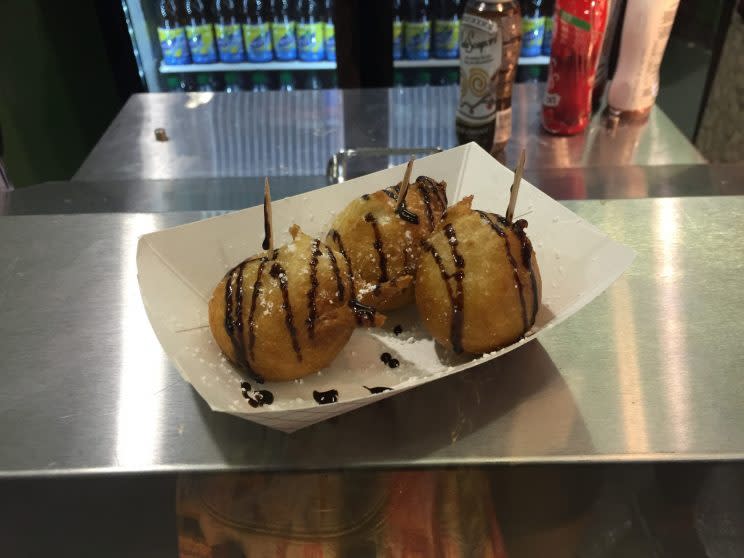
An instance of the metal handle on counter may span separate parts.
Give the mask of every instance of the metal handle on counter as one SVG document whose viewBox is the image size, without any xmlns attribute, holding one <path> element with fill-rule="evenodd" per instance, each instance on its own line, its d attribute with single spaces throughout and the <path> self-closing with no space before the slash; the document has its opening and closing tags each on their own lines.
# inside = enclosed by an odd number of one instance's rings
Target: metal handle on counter
<svg viewBox="0 0 744 558">
<path fill-rule="evenodd" d="M 354 148 L 342 149 L 331 156 L 327 165 L 327 177 L 330 183 L 343 182 L 346 178 L 347 164 L 351 158 L 358 157 L 390 156 L 401 155 L 428 155 L 443 151 L 442 147 L 404 148 L 392 148 L 362 147 L 360 148 Z"/>
</svg>

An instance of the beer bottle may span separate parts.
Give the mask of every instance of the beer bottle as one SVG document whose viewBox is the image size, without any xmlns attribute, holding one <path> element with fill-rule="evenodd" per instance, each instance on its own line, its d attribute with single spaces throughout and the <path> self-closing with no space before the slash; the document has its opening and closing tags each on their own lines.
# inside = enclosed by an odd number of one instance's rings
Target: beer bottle
<svg viewBox="0 0 744 558">
<path fill-rule="evenodd" d="M 242 0 L 242 11 L 244 15 L 243 28 L 243 36 L 245 44 L 246 53 L 246 57 L 249 62 L 266 62 L 273 59 L 272 44 L 270 25 L 271 18 L 270 11 L 269 0 Z"/>
<path fill-rule="evenodd" d="M 290 4 L 290 0 L 274 0 L 273 7 L 273 19 L 271 24 L 272 38 L 275 56 L 279 61 L 288 61 L 297 59 L 297 45 L 295 35 L 295 14 Z"/>
<path fill-rule="evenodd" d="M 493 154 L 502 151 L 511 135 L 511 98 L 521 44 L 521 19 L 519 6 L 515 0 L 468 0 L 461 24 L 460 43 L 460 96 L 456 118 L 456 131 L 459 144 L 473 141 Z"/>
<path fill-rule="evenodd" d="M 401 4 L 401 0 L 393 0 L 393 21 L 392 26 L 393 40 L 393 44 L 392 48 L 393 52 L 393 59 L 398 60 L 402 58 L 403 54 L 403 16 Z"/>
<path fill-rule="evenodd" d="M 434 56 L 437 58 L 457 58 L 459 53 L 459 28 L 460 22 L 457 12 L 458 8 L 456 0 L 435 0 L 433 8 L 434 30 Z"/>
<path fill-rule="evenodd" d="M 186 33 L 191 54 L 194 63 L 212 63 L 217 62 L 217 50 L 215 44 L 213 27 L 208 18 L 208 12 L 202 0 L 185 0 L 186 26 Z"/>
<path fill-rule="evenodd" d="M 298 4 L 299 10 L 299 21 L 297 25 L 297 38 L 299 58 L 304 61 L 319 61 L 323 59 L 325 55 L 324 48 L 324 22 L 321 14 L 322 8 L 319 0 L 299 0 Z"/>
<path fill-rule="evenodd" d="M 335 29 L 334 0 L 325 0 L 325 20 L 324 31 L 325 55 L 327 60 L 332 61 L 336 61 Z"/>
<path fill-rule="evenodd" d="M 163 57 L 163 63 L 170 65 L 182 65 L 191 63 L 191 57 L 188 49 L 184 27 L 183 28 L 182 14 L 177 0 L 160 0 L 159 7 L 160 23 L 158 26 L 157 31 Z"/>
<path fill-rule="evenodd" d="M 239 4 L 234 0 L 213 0 L 212 6 L 215 19 L 215 31 L 220 61 L 228 63 L 241 62 L 245 58 L 241 25 L 242 17 Z"/>
<path fill-rule="evenodd" d="M 431 23 L 429 11 L 429 0 L 410 0 L 408 14 L 404 26 L 405 49 L 406 57 L 410 59 L 417 60 L 428 59 L 430 55 L 431 35 Z"/>
</svg>

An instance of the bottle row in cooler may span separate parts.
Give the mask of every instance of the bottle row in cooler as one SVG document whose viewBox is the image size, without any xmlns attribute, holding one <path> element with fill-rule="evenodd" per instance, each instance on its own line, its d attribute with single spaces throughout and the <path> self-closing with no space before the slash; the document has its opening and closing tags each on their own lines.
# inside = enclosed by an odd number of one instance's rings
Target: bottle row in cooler
<svg viewBox="0 0 744 558">
<path fill-rule="evenodd" d="M 309 62 L 336 59 L 333 0 L 272 0 L 214 0 L 208 3 L 201 0 L 160 0 L 159 5 L 159 21 L 157 32 L 164 63 L 170 65 L 221 63 L 285 61 L 300 60 Z"/>
<path fill-rule="evenodd" d="M 249 72 L 225 72 L 171 74 L 163 78 L 163 90 L 170 92 L 214 92 L 263 91 L 282 90 L 286 91 L 332 89 L 338 87 L 337 74 L 333 71 L 308 71 L 296 72 L 288 71 L 274 72 L 253 71 Z M 459 84 L 459 68 L 419 68 L 417 69 L 400 69 L 394 71 L 394 84 L 397 87 L 442 86 Z M 541 66 L 525 66 L 518 69 L 516 82 L 536 82 L 545 81 L 546 69 Z"/>
<path fill-rule="evenodd" d="M 394 0 L 393 27 L 393 59 L 425 60 L 430 58 L 445 59 L 458 59 L 461 44 L 472 49 L 470 36 L 461 25 L 465 0 Z M 552 38 L 552 19 L 555 0 L 521 0 L 520 5 L 522 16 L 522 46 L 520 55 L 524 57 L 535 57 L 541 55 L 549 55 Z"/>
<path fill-rule="evenodd" d="M 174 92 L 225 92 L 230 93 L 242 91 L 276 91 L 311 90 L 332 89 L 338 87 L 336 71 L 304 71 L 300 72 L 284 71 L 278 72 L 252 71 L 250 72 L 221 72 L 170 74 L 162 78 L 163 91 Z"/>
</svg>

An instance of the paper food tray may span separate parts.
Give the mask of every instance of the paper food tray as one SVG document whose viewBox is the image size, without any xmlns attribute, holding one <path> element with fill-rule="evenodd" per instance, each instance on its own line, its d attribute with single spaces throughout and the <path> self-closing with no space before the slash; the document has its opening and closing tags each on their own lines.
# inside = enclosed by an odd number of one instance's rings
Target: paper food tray
<svg viewBox="0 0 744 558">
<path fill-rule="evenodd" d="M 436 345 L 417 320 L 415 305 L 388 315 L 384 329 L 356 329 L 350 341 L 329 367 L 300 381 L 268 382 L 262 387 L 273 391 L 275 403 L 253 409 L 241 394 L 240 383 L 248 378 L 224 359 L 213 339 L 208 324 L 207 304 L 214 287 L 227 270 L 243 259 L 260 251 L 263 234 L 263 208 L 259 206 L 146 235 L 139 240 L 137 259 L 139 286 L 149 320 L 162 346 L 181 374 L 216 411 L 225 412 L 288 433 L 498 357 L 539 336 L 542 332 L 564 320 L 600 294 L 630 266 L 635 252 L 609 239 L 606 235 L 524 180 L 522 181 L 514 218 L 524 217 L 529 223 L 527 231 L 537 255 L 542 278 L 543 300 L 535 325 L 524 339 L 497 352 L 477 357 L 456 356 Z M 423 175 L 447 182 L 447 194 L 450 206 L 467 195 L 474 194 L 474 208 L 505 214 L 513 173 L 473 143 L 416 160 L 412 177 Z M 402 165 L 272 203 L 276 247 L 289 240 L 288 227 L 297 222 L 308 235 L 324 235 L 334 215 L 354 198 L 400 182 L 406 166 Z M 335 388 L 339 394 L 338 403 L 318 405 L 312 397 L 313 390 L 324 391 Z M 393 370 L 380 361 L 381 352 L 391 352 L 401 363 Z M 363 386 L 385 386 L 393 389 L 373 396 Z M 392 330 L 399 323 L 404 331 L 397 337 Z"/>
</svg>

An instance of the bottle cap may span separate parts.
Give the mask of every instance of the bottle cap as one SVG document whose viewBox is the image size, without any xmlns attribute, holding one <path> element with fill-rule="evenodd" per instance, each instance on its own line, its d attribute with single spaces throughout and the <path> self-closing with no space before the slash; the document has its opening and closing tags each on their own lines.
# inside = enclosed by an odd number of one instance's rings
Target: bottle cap
<svg viewBox="0 0 744 558">
<path fill-rule="evenodd" d="M 263 85 L 268 83 L 268 75 L 264 72 L 254 72 L 251 78 L 252 83 L 255 84 L 260 85 L 258 84 Z"/>
<path fill-rule="evenodd" d="M 238 78 L 238 74 L 235 72 L 227 72 L 225 75 L 225 82 L 230 85 L 237 84 L 239 80 Z"/>
<path fill-rule="evenodd" d="M 208 85 L 210 80 L 209 75 L 207 74 L 201 73 L 197 75 L 197 84 L 200 85 Z"/>
</svg>

